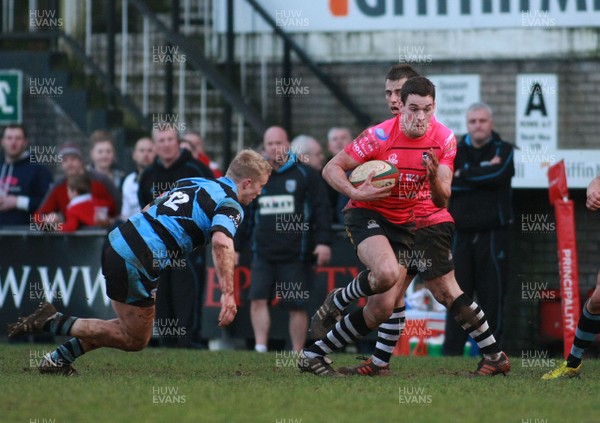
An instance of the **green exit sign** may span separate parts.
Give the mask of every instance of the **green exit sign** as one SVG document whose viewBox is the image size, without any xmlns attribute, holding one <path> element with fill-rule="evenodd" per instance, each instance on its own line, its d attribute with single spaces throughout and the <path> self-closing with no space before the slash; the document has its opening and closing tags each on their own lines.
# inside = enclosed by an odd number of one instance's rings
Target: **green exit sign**
<svg viewBox="0 0 600 423">
<path fill-rule="evenodd" d="M 0 125 L 3 125 L 11 123 L 22 123 L 22 72 L 19 70 L 0 70 Z"/>
</svg>

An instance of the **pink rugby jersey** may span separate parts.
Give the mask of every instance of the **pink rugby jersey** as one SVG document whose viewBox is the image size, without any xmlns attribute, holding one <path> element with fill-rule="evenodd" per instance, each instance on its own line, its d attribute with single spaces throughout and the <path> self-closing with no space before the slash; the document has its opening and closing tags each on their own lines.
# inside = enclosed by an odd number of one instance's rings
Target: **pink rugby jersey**
<svg viewBox="0 0 600 423">
<path fill-rule="evenodd" d="M 456 141 L 452 131 L 439 122 L 432 116 L 428 130 L 422 137 L 414 139 L 404 135 L 400 128 L 400 115 L 364 130 L 352 143 L 345 147 L 345 151 L 357 162 L 362 163 L 372 160 L 383 160 L 394 164 L 399 172 L 399 181 L 389 197 L 378 201 L 349 201 L 347 208 L 365 208 L 375 210 L 392 223 L 401 224 L 416 221 L 417 228 L 444 222 L 454 222 L 446 208 L 436 207 L 432 202 L 429 184 L 426 175 L 426 170 L 422 164 L 422 154 L 432 148 L 438 159 L 440 165 L 446 165 L 453 171 L 454 158 L 456 153 Z"/>
</svg>

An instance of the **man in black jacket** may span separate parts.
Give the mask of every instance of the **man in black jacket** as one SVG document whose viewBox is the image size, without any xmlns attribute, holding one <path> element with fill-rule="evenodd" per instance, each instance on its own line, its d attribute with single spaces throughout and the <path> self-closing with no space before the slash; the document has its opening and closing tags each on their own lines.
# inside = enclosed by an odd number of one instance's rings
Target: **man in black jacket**
<svg viewBox="0 0 600 423">
<path fill-rule="evenodd" d="M 28 142 L 25 127 L 19 124 L 13 124 L 5 127 L 0 138 L 0 143 L 3 153 L 0 157 L 0 226 L 19 225 L 29 225 L 31 215 L 41 204 L 52 182 L 52 174 L 42 163 L 48 158 L 43 155 L 37 155 L 31 156 L 28 150 Z"/>
<path fill-rule="evenodd" d="M 268 303 L 271 298 L 290 311 L 289 331 L 293 350 L 298 351 L 304 347 L 308 328 L 307 310 L 311 283 L 314 276 L 312 264 L 325 265 L 331 258 L 330 244 L 332 240 L 331 227 L 331 211 L 324 182 L 315 170 L 299 161 L 291 151 L 287 134 L 283 128 L 274 126 L 266 130 L 263 139 L 264 152 L 274 170 L 253 208 L 253 218 L 248 220 L 254 222 L 252 241 L 253 247 L 252 273 L 250 290 L 251 316 L 256 342 L 256 351 L 266 352 L 270 322 Z"/>
<path fill-rule="evenodd" d="M 154 130 L 152 136 L 155 147 L 156 158 L 152 164 L 145 169 L 140 178 L 138 194 L 141 208 L 144 207 L 163 193 L 168 191 L 175 186 L 176 181 L 183 178 L 194 177 L 204 177 L 213 178 L 213 173 L 207 166 L 192 157 L 191 153 L 188 150 L 180 148 L 178 134 L 174 129 L 168 129 L 166 130 Z"/>
<path fill-rule="evenodd" d="M 455 221 L 456 228 L 454 238 L 453 252 L 456 278 L 462 290 L 471 297 L 476 293 L 479 305 L 485 310 L 489 325 L 497 342 L 502 343 L 502 311 L 508 273 L 508 225 L 512 222 L 511 179 L 514 175 L 513 150 L 512 145 L 502 140 L 498 134 L 493 131 L 493 119 L 491 107 L 484 103 L 475 103 L 467 109 L 467 126 L 468 132 L 458 144 L 449 210 Z M 453 318 L 447 317 L 446 322 L 445 338 L 443 349 L 444 355 L 462 355 L 467 335 Z"/>
<path fill-rule="evenodd" d="M 160 344 L 167 346 L 192 347 L 194 341 L 198 341 L 198 334 L 200 326 L 201 302 L 205 278 L 204 248 L 200 248 L 185 257 L 174 256 L 165 258 L 171 261 L 172 265 L 161 274 L 156 299 L 156 313 L 153 331 L 153 337 L 160 337 Z M 193 158 L 188 150 L 180 149 L 178 134 L 175 129 L 166 128 L 162 130 L 154 130 L 152 134 L 156 156 L 154 162 L 144 170 L 140 178 L 138 194 L 141 209 L 157 197 L 173 188 L 179 179 L 193 177 L 213 178 L 213 173 L 207 166 Z"/>
</svg>

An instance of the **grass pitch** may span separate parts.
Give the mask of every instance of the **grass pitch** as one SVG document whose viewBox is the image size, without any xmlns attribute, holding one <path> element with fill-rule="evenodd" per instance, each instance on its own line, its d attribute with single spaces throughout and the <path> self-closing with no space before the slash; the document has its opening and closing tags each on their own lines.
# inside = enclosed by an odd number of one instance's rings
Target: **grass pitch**
<svg viewBox="0 0 600 423">
<path fill-rule="evenodd" d="M 351 422 L 515 422 L 519 423 L 576 422 L 600 422 L 600 361 L 584 360 L 583 374 L 579 379 L 543 381 L 538 378 L 549 369 L 548 359 L 535 362 L 512 358 L 512 371 L 508 377 L 467 379 L 466 374 L 475 368 L 478 360 L 474 358 L 393 357 L 391 377 L 327 379 L 299 373 L 294 366 L 295 359 L 290 352 L 261 354 L 243 351 L 216 352 L 149 348 L 137 354 L 105 349 L 92 352 L 80 358 L 75 366 L 81 376 L 74 378 L 40 375 L 35 367 L 43 354 L 55 346 L 34 344 L 0 344 L 0 421 L 45 423 L 80 422 L 262 422 L 274 423 Z M 338 354 L 332 356 L 335 366 L 357 363 L 354 355 Z"/>
</svg>

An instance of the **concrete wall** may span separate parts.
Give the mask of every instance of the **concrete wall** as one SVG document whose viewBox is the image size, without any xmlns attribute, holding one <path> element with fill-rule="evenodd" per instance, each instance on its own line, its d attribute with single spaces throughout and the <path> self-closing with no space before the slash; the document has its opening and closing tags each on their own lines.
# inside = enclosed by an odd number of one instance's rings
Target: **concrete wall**
<svg viewBox="0 0 600 423">
<path fill-rule="evenodd" d="M 505 139 L 512 142 L 515 137 L 516 75 L 520 73 L 556 73 L 558 77 L 559 114 L 558 141 L 559 148 L 573 148 L 592 149 L 600 146 L 597 136 L 600 126 L 597 116 L 600 111 L 600 58 L 585 59 L 479 60 L 434 61 L 430 63 L 409 63 L 423 75 L 441 74 L 456 75 L 469 73 L 481 75 L 481 100 L 490 104 L 494 111 L 496 128 Z M 321 140 L 325 140 L 327 129 L 332 126 L 351 126 L 357 136 L 362 129 L 342 106 L 303 65 L 294 66 L 292 74 L 300 87 L 307 87 L 302 93 L 291 95 L 293 111 L 293 133 L 309 132 Z M 375 122 L 389 118 L 384 97 L 384 77 L 389 67 L 396 62 L 329 63 L 321 66 Z M 275 123 L 281 120 L 281 95 L 277 94 L 276 86 L 281 77 L 281 67 L 270 65 L 267 80 L 267 89 L 270 114 L 269 121 Z M 260 69 L 257 65 L 249 70 L 250 80 L 259 81 Z M 252 97 L 260 95 L 260 87 L 255 83 L 251 92 Z"/>
</svg>

